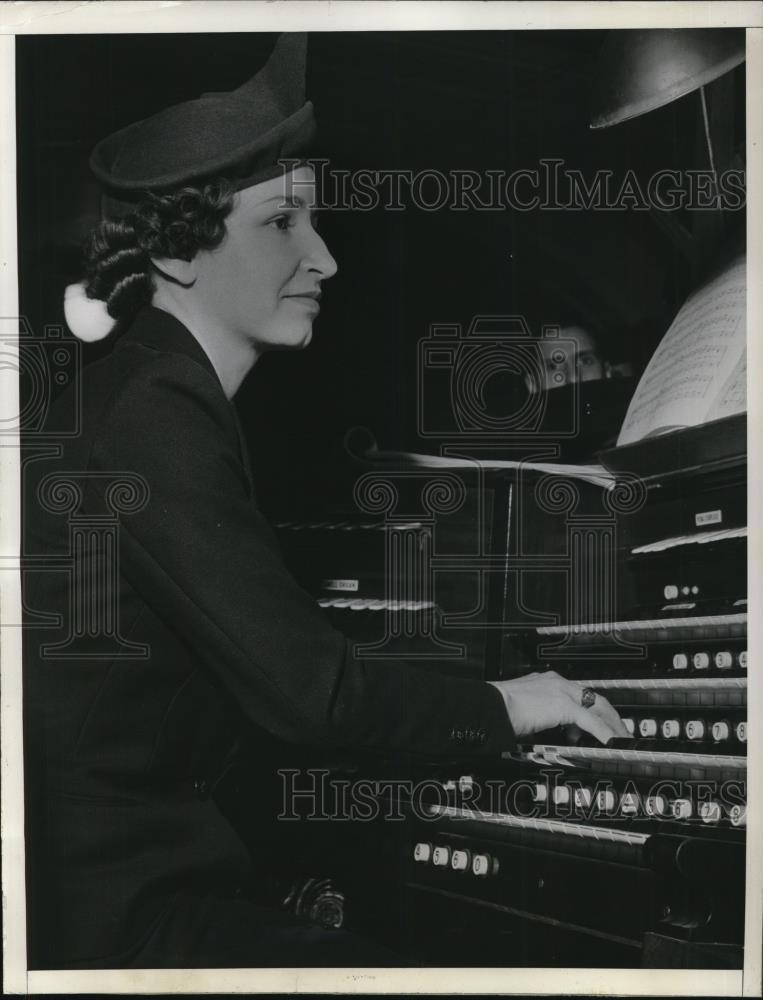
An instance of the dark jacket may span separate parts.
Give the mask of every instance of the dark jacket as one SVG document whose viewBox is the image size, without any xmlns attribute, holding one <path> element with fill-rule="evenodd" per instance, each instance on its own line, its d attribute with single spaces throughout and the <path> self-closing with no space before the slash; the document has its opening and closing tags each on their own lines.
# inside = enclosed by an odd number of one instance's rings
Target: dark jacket
<svg viewBox="0 0 763 1000">
<path fill-rule="evenodd" d="M 314 600 L 296 584 L 282 563 L 275 537 L 256 505 L 237 418 L 204 351 L 183 325 L 159 309 L 144 308 L 108 357 L 85 368 L 81 382 L 82 432 L 64 442 L 60 457 L 28 456 L 24 467 L 25 555 L 33 557 L 25 574 L 25 708 L 29 898 L 32 967 L 57 967 L 74 961 L 119 965 L 139 943 L 179 889 L 191 886 L 233 889 L 250 870 L 247 850 L 207 793 L 221 771 L 243 722 L 285 741 L 430 754 L 497 753 L 514 743 L 500 693 L 480 681 L 442 677 L 405 663 L 376 665 L 351 658 L 346 638 L 330 626 Z M 119 516 L 116 585 L 110 588 L 107 569 L 114 506 L 130 509 L 131 496 L 108 491 L 126 473 L 133 484 L 136 510 Z M 51 474 L 68 477 L 82 495 L 66 513 L 52 492 Z M 86 635 L 95 600 L 107 637 Z M 61 628 L 40 626 L 39 613 L 59 613 Z M 71 575 L 71 549 L 84 544 L 77 575 Z M 455 738 L 474 733 L 471 747 L 454 747 Z"/>
</svg>

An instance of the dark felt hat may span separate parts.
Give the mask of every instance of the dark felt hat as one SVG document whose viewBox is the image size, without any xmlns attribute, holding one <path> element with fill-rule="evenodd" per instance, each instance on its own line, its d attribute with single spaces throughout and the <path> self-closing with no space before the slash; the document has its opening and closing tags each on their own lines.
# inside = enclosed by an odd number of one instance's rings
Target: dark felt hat
<svg viewBox="0 0 763 1000">
<path fill-rule="evenodd" d="M 122 201 L 130 203 L 144 191 L 162 191 L 214 174 L 234 175 L 237 190 L 279 175 L 283 170 L 278 160 L 296 159 L 306 150 L 316 131 L 312 103 L 305 100 L 305 71 L 307 39 L 305 33 L 283 33 L 264 67 L 241 87 L 230 92 L 204 94 L 197 99 L 169 107 L 151 117 L 125 127 L 97 144 L 91 155 L 89 166 L 111 195 L 107 200 L 112 209 Z"/>
</svg>

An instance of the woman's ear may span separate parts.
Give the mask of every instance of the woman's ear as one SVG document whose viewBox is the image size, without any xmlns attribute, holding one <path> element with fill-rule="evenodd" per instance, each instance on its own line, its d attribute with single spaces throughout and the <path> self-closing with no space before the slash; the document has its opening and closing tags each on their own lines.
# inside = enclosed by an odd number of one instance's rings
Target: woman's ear
<svg viewBox="0 0 763 1000">
<path fill-rule="evenodd" d="M 197 275 L 196 264 L 196 256 L 188 261 L 180 258 L 151 258 L 152 268 L 167 281 L 185 288 L 191 288 L 196 280 Z"/>
</svg>

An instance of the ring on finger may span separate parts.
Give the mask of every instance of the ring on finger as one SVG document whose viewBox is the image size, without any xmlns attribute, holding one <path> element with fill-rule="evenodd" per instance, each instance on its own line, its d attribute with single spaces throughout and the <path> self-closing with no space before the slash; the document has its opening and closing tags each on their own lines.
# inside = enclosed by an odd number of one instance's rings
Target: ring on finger
<svg viewBox="0 0 763 1000">
<path fill-rule="evenodd" d="M 596 693 L 590 688 L 586 687 L 581 690 L 580 702 L 581 706 L 586 709 L 590 709 L 596 703 L 597 697 Z"/>
</svg>

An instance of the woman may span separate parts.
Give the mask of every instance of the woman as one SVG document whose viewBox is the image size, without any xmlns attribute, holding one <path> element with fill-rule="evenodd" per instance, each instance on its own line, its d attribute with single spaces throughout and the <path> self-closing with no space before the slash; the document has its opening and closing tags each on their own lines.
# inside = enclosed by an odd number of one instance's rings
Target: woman
<svg viewBox="0 0 763 1000">
<path fill-rule="evenodd" d="M 242 728 L 254 725 L 285 741 L 451 755 L 455 738 L 470 741 L 458 753 L 496 754 L 530 731 L 573 722 L 603 740 L 626 732 L 605 700 L 583 709 L 580 687 L 550 674 L 494 684 L 442 677 L 402 663 L 380 669 L 352 657 L 348 644 L 285 571 L 272 533 L 259 511 L 231 398 L 263 351 L 302 348 L 309 342 L 324 283 L 337 267 L 313 225 L 314 183 L 311 168 L 292 159 L 312 136 L 312 108 L 303 101 L 304 39 L 284 35 L 265 68 L 237 92 L 205 96 L 122 130 L 96 147 L 91 163 L 108 192 L 106 218 L 90 240 L 86 310 L 103 302 L 120 327 L 112 354 L 85 369 L 81 386 L 82 432 L 63 444 L 60 455 L 30 462 L 26 491 L 27 552 L 53 558 L 51 571 L 27 573 L 25 595 L 29 616 L 25 650 L 31 962 L 34 967 L 107 967 L 394 964 L 394 957 L 338 932 L 321 931 L 254 905 L 244 890 L 251 867 L 246 850 L 210 796 Z M 73 578 L 62 572 L 82 524 L 89 526 Z M 69 303 L 68 320 L 85 336 L 92 336 L 92 323 Z M 35 612 L 61 614 L 62 634 L 39 627 Z M 115 509 L 119 514 L 118 547 L 111 540 Z"/>
</svg>

